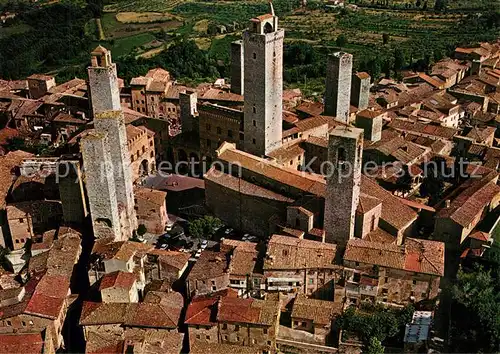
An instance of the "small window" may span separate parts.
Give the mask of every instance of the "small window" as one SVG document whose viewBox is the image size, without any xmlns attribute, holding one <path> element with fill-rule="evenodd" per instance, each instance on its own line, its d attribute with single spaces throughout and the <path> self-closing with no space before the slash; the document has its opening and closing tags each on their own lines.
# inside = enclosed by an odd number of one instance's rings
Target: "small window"
<svg viewBox="0 0 500 354">
<path fill-rule="evenodd" d="M 252 108 L 253 113 L 256 113 L 256 108 L 254 105 Z M 254 122 L 255 122 L 255 121 L 254 120 Z M 255 125 L 255 124 L 254 123 L 254 125 Z"/>
<path fill-rule="evenodd" d="M 21 243 L 25 243 L 25 239 L 23 238 L 21 238 Z"/>
<path fill-rule="evenodd" d="M 256 126 L 256 120 L 252 120 L 254 121 L 252 122 L 254 127 Z"/>
<path fill-rule="evenodd" d="M 253 59 L 255 60 L 257 56 L 256 53 L 253 53 Z"/>
<path fill-rule="evenodd" d="M 22 325 L 23 327 L 26 326 L 26 322 L 24 321 L 22 321 Z"/>
<path fill-rule="evenodd" d="M 228 130 L 228 133 L 227 134 L 229 138 L 232 138 L 233 137 L 233 133 L 232 130 Z"/>
<path fill-rule="evenodd" d="M 6 322 L 8 326 L 11 326 L 12 325 L 11 321 L 7 320 Z"/>
<path fill-rule="evenodd" d="M 314 284 L 314 280 L 315 279 L 311 278 L 310 277 L 309 282 L 310 285 Z"/>
<path fill-rule="evenodd" d="M 227 324 L 225 323 L 222 324 L 222 329 L 225 330 L 227 329 Z"/>
<path fill-rule="evenodd" d="M 427 296 L 427 294 L 425 293 L 421 293 L 421 297 L 424 298 L 428 297 Z"/>
<path fill-rule="evenodd" d="M 235 325 L 235 329 L 234 327 L 235 332 L 238 332 L 239 330 L 239 325 Z"/>
<path fill-rule="evenodd" d="M 283 249 L 282 254 L 284 257 L 288 256 L 288 250 L 284 250 Z"/>
<path fill-rule="evenodd" d="M 414 280 L 412 281 L 413 285 L 416 285 L 418 283 L 416 282 L 418 281 Z"/>
<path fill-rule="evenodd" d="M 238 343 L 240 339 L 237 335 L 236 340 Z"/>
<path fill-rule="evenodd" d="M 142 100 L 142 104 L 146 103 L 144 102 L 146 101 Z"/>
<path fill-rule="evenodd" d="M 385 283 L 389 282 L 388 281 L 388 277 L 385 277 L 384 280 Z"/>
<path fill-rule="evenodd" d="M 252 140 L 252 142 L 255 146 L 256 142 L 256 139 L 254 138 Z"/>
<path fill-rule="evenodd" d="M 244 140 L 244 133 L 239 133 L 239 140 Z"/>
<path fill-rule="evenodd" d="M 206 335 L 206 340 L 210 340 L 210 335 Z"/>
<path fill-rule="evenodd" d="M 217 134 L 221 134 L 222 132 L 221 127 L 217 127 Z"/>
<path fill-rule="evenodd" d="M 201 338 L 200 334 L 196 334 L 196 338 L 198 339 L 202 339 Z"/>
<path fill-rule="evenodd" d="M 17 239 L 16 238 L 15 243 L 19 243 L 19 240 Z"/>
<path fill-rule="evenodd" d="M 24 219 L 23 218 L 19 218 L 19 223 L 24 223 Z"/>
<path fill-rule="evenodd" d="M 229 336 L 225 335 L 223 337 L 226 342 L 228 338 L 228 337 Z"/>
</svg>

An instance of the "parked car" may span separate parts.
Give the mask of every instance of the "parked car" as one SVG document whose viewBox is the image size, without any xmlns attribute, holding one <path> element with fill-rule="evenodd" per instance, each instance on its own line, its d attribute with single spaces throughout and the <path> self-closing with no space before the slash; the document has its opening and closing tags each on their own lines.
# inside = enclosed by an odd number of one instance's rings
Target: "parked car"
<svg viewBox="0 0 500 354">
<path fill-rule="evenodd" d="M 164 243 L 162 244 L 161 244 L 159 248 L 163 250 L 166 250 L 168 248 L 168 244 Z"/>
<path fill-rule="evenodd" d="M 206 248 L 208 245 L 208 241 L 206 240 L 202 240 L 200 243 L 200 247 L 202 250 L 206 249 Z"/>
<path fill-rule="evenodd" d="M 196 252 L 194 257 L 197 258 L 199 258 L 201 256 L 202 250 L 203 249 L 198 249 Z"/>
<path fill-rule="evenodd" d="M 235 229 L 229 228 L 225 230 L 225 235 L 227 235 L 231 234 L 234 230 Z"/>
</svg>

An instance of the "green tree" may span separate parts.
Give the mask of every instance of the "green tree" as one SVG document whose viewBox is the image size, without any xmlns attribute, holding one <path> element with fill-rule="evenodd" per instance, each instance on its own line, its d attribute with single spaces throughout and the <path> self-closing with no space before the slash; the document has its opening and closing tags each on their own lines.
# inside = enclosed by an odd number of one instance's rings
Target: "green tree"
<svg viewBox="0 0 500 354">
<path fill-rule="evenodd" d="M 193 236 L 197 238 L 201 238 L 205 236 L 205 237 L 210 238 L 215 234 L 216 230 L 222 226 L 223 224 L 221 220 L 215 217 L 211 216 L 205 216 L 195 220 L 189 223 L 188 228 L 189 233 Z"/>
<path fill-rule="evenodd" d="M 336 41 L 336 45 L 341 48 L 346 46 L 345 45 L 349 42 L 348 41 L 347 37 L 343 34 L 341 34 L 337 37 Z"/>
<path fill-rule="evenodd" d="M 368 354 L 383 354 L 385 350 L 384 346 L 382 344 L 376 337 L 372 337 L 371 339 L 370 337 L 370 341 L 365 352 Z"/>
<path fill-rule="evenodd" d="M 381 74 L 382 69 L 381 68 L 381 61 L 379 57 L 377 56 L 369 61 L 368 66 L 368 70 L 370 74 L 374 81 L 379 79 Z"/>
<path fill-rule="evenodd" d="M 394 51 L 394 70 L 396 71 L 400 71 L 405 65 L 405 54 L 402 49 L 398 48 L 397 47 Z"/>
<path fill-rule="evenodd" d="M 384 45 L 388 43 L 390 38 L 390 35 L 387 33 L 383 33 L 382 35 L 383 43 Z"/>
<path fill-rule="evenodd" d="M 457 281 L 452 288 L 452 295 L 453 301 L 451 311 L 452 319 L 451 323 L 450 350 L 457 352 L 498 352 L 500 349 L 500 283 L 498 279 L 494 277 L 492 270 L 488 271 L 477 265 L 468 271 L 460 270 L 457 275 Z M 498 271 L 498 264 L 495 269 Z"/>
<path fill-rule="evenodd" d="M 445 11 L 447 7 L 447 0 L 437 0 L 435 1 L 434 10 L 437 11 Z"/>
</svg>

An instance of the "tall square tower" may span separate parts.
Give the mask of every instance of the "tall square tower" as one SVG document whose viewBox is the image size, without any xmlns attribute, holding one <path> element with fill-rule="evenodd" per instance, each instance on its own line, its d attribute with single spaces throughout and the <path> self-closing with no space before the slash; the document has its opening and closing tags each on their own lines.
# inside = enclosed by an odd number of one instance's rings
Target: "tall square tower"
<svg viewBox="0 0 500 354">
<path fill-rule="evenodd" d="M 244 48 L 242 40 L 238 40 L 231 43 L 231 92 L 242 95 L 244 94 Z"/>
<path fill-rule="evenodd" d="M 326 242 L 337 244 L 339 249 L 344 249 L 349 239 L 354 238 L 355 216 L 359 201 L 362 166 L 363 129 L 342 126 L 338 126 L 329 134 L 328 155 L 328 160 L 330 164 L 330 169 L 327 176 L 327 186 L 325 198 L 324 226 L 326 234 Z"/>
<path fill-rule="evenodd" d="M 324 103 L 325 107 L 324 112 L 325 115 L 333 116 L 340 120 L 348 123 L 349 119 L 350 100 L 351 92 L 351 81 L 353 56 L 350 54 L 341 52 L 337 52 L 328 57 L 326 81 L 326 89 Z"/>
<path fill-rule="evenodd" d="M 351 104 L 358 108 L 358 111 L 364 110 L 368 107 L 369 101 L 370 84 L 371 78 L 369 74 L 365 72 L 358 72 L 352 75 L 351 96 Z"/>
<path fill-rule="evenodd" d="M 265 155 L 281 146 L 282 136 L 282 111 L 283 49 L 284 29 L 278 29 L 278 17 L 274 13 L 271 5 L 271 14 L 267 14 L 251 19 L 249 29 L 243 34 L 244 52 L 244 147 L 246 152 L 259 156 Z"/>
<path fill-rule="evenodd" d="M 119 110 L 121 109 L 119 88 L 116 64 L 112 62 L 111 56 L 111 52 L 99 45 L 91 54 L 91 65 L 88 69 L 89 85 L 89 93 L 92 109 L 94 116 L 99 113 L 112 110 Z"/>
<path fill-rule="evenodd" d="M 135 210 L 135 205 L 133 191 L 133 184 L 131 166 L 126 130 L 124 120 L 124 115 L 122 111 L 107 111 L 96 115 L 94 122 L 95 130 L 102 134 L 106 134 L 107 140 L 107 147 L 111 160 L 116 191 L 116 197 L 119 207 L 122 212 L 122 228 L 129 229 L 130 236 L 137 227 L 137 220 Z"/>
</svg>

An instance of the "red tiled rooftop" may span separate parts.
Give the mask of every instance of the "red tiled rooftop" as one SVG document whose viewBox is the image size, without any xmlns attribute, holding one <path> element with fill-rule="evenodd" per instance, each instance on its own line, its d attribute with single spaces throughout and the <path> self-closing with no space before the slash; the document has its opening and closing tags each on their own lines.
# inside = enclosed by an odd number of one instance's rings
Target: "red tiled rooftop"
<svg viewBox="0 0 500 354">
<path fill-rule="evenodd" d="M 101 280 L 100 287 L 99 285 L 99 290 L 107 289 L 111 287 L 120 288 L 131 289 L 136 280 L 136 277 L 134 273 L 131 273 L 119 271 L 116 271 L 111 273 L 105 274 Z"/>
</svg>

